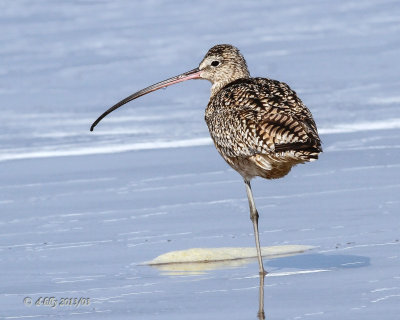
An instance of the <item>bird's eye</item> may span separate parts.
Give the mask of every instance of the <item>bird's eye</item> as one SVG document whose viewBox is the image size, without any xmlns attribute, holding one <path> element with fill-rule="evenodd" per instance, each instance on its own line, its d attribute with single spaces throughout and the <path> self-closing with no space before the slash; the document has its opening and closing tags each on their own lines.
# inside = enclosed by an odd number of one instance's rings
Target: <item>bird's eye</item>
<svg viewBox="0 0 400 320">
<path fill-rule="evenodd" d="M 218 61 L 212 61 L 211 66 L 216 67 L 221 63 Z"/>
</svg>

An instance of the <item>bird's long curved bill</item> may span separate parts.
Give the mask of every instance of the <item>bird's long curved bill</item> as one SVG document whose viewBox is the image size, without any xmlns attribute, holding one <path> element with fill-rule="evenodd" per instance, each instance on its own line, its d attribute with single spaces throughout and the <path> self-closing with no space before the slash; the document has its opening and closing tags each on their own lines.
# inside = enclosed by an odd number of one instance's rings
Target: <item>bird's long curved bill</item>
<svg viewBox="0 0 400 320">
<path fill-rule="evenodd" d="M 118 108 L 131 101 L 144 95 L 162 88 L 181 82 L 192 79 L 196 79 L 200 78 L 200 71 L 198 67 L 194 69 L 174 77 L 165 80 L 152 85 L 141 90 L 127 97 L 116 104 L 103 113 L 91 126 L 90 131 L 93 131 L 94 127 L 105 117 L 112 112 Z"/>
</svg>

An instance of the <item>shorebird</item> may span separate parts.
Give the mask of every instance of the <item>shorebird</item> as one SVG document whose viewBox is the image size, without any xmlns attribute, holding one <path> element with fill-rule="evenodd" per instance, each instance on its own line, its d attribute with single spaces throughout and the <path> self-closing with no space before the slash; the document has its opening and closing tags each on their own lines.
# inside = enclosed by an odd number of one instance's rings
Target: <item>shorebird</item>
<svg viewBox="0 0 400 320">
<path fill-rule="evenodd" d="M 241 175 L 244 181 L 250 209 L 250 218 L 253 224 L 260 276 L 266 274 L 263 264 L 259 238 L 258 223 L 259 216 L 255 203 L 250 183 L 251 179 L 258 176 L 267 179 L 274 179 L 281 178 L 288 174 L 292 167 L 298 164 L 316 160 L 322 151 L 321 144 L 316 125 L 309 110 L 298 97 L 296 93 L 286 83 L 266 78 L 251 78 L 244 57 L 236 47 L 226 44 L 213 46 L 207 53 L 197 68 L 147 87 L 125 98 L 104 112 L 91 126 L 90 131 L 108 114 L 130 101 L 156 90 L 184 81 L 192 79 L 203 79 L 208 80 L 212 83 L 210 99 L 205 111 L 205 120 L 208 126 L 211 137 L 217 150 L 229 165 Z"/>
</svg>

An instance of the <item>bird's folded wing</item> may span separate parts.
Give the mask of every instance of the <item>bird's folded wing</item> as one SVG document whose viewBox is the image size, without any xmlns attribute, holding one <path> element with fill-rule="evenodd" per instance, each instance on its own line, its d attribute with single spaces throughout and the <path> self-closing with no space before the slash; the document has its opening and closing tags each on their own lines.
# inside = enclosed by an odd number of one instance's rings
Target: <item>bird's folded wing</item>
<svg viewBox="0 0 400 320">
<path fill-rule="evenodd" d="M 238 86 L 233 85 L 224 90 L 222 98 L 229 107 L 220 108 L 212 117 L 212 121 L 208 121 L 211 135 L 217 147 L 225 154 L 232 157 L 243 157 L 258 154 L 266 154 L 290 151 L 310 150 L 321 151 L 319 139 L 315 123 L 310 112 L 293 91 L 284 83 L 268 79 L 256 78 L 258 83 L 250 83 Z"/>
</svg>

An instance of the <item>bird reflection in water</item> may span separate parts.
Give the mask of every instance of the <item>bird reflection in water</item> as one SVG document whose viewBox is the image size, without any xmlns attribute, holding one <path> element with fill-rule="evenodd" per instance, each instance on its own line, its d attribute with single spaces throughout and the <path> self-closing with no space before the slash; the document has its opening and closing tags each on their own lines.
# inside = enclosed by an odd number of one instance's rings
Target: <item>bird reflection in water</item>
<svg viewBox="0 0 400 320">
<path fill-rule="evenodd" d="M 211 262 L 203 263 L 205 262 L 183 263 L 169 263 L 154 265 L 150 265 L 160 271 L 162 275 L 171 276 L 175 276 L 202 275 L 206 274 L 210 271 L 214 270 L 232 268 L 236 268 L 241 267 L 249 263 L 254 262 L 254 258 L 250 259 L 243 259 L 220 261 Z M 257 316 L 258 320 L 265 320 L 264 303 L 264 290 L 265 274 L 259 274 L 259 302 Z"/>
</svg>

